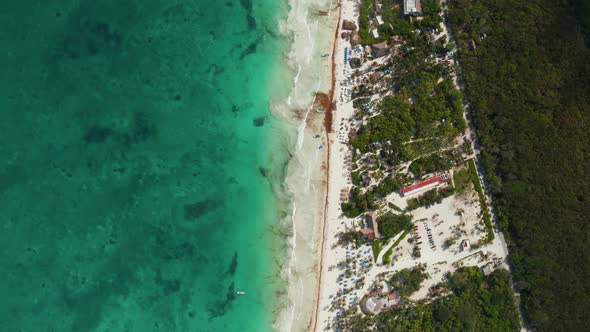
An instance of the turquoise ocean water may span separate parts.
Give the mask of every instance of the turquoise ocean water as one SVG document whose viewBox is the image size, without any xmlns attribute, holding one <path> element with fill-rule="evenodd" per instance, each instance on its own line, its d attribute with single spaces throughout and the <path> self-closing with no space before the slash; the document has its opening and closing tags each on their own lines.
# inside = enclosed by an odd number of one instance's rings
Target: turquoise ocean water
<svg viewBox="0 0 590 332">
<path fill-rule="evenodd" d="M 286 96 L 283 90 L 287 83 L 274 81 L 288 43 L 277 31 L 278 20 L 288 15 L 286 1 L 266 0 L 185 1 L 165 0 L 61 0 L 41 1 L 5 1 L 0 7 L 0 73 L 0 254 L 0 322 L 2 331 L 268 331 L 277 310 L 274 295 L 282 292 L 277 276 L 281 264 L 272 228 L 280 217 L 270 182 L 279 180 L 288 155 L 280 134 L 282 124 L 270 115 L 269 100 Z M 246 295 L 235 295 L 238 290 L 246 291 Z"/>
</svg>

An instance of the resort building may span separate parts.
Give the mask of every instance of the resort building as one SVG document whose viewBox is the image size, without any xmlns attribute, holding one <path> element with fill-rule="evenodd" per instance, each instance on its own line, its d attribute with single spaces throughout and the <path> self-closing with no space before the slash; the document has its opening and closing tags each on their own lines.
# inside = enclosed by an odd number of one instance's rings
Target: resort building
<svg viewBox="0 0 590 332">
<path fill-rule="evenodd" d="M 404 15 L 415 16 L 419 16 L 422 14 L 422 10 L 420 0 L 404 0 Z"/>
<path fill-rule="evenodd" d="M 373 29 L 372 31 L 371 29 L 371 36 L 376 39 L 379 38 L 379 34 L 377 29 Z"/>
<path fill-rule="evenodd" d="M 371 45 L 372 53 L 373 58 L 378 58 L 386 55 L 389 54 L 389 48 L 386 41 L 380 43 Z"/>
<path fill-rule="evenodd" d="M 365 238 L 369 240 L 380 239 L 381 237 L 378 228 L 377 217 L 375 212 L 369 212 L 361 219 L 360 224 L 361 232 Z"/>
<path fill-rule="evenodd" d="M 399 189 L 403 196 L 408 196 L 428 190 L 436 187 L 445 182 L 445 179 L 440 175 L 436 175 L 418 183 Z"/>
<path fill-rule="evenodd" d="M 376 21 L 379 26 L 383 24 L 384 24 L 384 22 L 381 15 L 377 15 L 376 17 Z"/>
<path fill-rule="evenodd" d="M 371 313 L 373 314 L 377 314 L 381 312 L 385 306 L 387 302 L 388 301 L 384 298 L 380 297 L 372 297 L 368 298 L 365 304 L 365 308 Z"/>
<path fill-rule="evenodd" d="M 369 296 L 364 304 L 365 305 L 361 305 L 361 310 L 373 314 L 377 314 L 383 311 L 388 310 L 394 309 L 401 301 L 401 297 L 397 291 L 392 291 L 387 294 L 379 293 L 375 293 L 369 294 Z"/>
</svg>

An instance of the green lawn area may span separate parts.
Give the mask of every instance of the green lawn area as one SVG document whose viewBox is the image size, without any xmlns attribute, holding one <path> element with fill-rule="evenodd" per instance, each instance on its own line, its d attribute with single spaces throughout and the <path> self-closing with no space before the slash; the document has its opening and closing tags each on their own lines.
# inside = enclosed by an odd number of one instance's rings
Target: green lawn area
<svg viewBox="0 0 590 332">
<path fill-rule="evenodd" d="M 376 261 L 379 254 L 382 249 L 384 244 L 388 239 L 378 239 L 373 241 L 372 246 L 374 258 L 375 262 Z"/>
<path fill-rule="evenodd" d="M 388 250 L 384 255 L 383 258 L 383 264 L 389 264 L 391 261 L 391 256 L 393 252 L 393 249 L 398 246 L 401 242 L 407 235 L 410 231 L 410 229 L 406 229 L 403 233 L 396 241 Z"/>
<path fill-rule="evenodd" d="M 468 187 L 471 180 L 469 174 L 469 170 L 466 168 L 459 171 L 455 172 L 454 171 L 453 177 L 454 183 L 457 193 L 461 193 L 465 191 Z"/>
<path fill-rule="evenodd" d="M 492 241 L 495 237 L 492 224 L 491 217 L 489 210 L 486 203 L 485 197 L 482 186 L 480 182 L 477 174 L 477 170 L 474 159 L 470 159 L 468 163 L 469 175 L 472 182 L 478 194 L 481 207 L 482 215 L 485 226 L 488 232 L 486 239 L 484 240 L 484 244 Z"/>
</svg>

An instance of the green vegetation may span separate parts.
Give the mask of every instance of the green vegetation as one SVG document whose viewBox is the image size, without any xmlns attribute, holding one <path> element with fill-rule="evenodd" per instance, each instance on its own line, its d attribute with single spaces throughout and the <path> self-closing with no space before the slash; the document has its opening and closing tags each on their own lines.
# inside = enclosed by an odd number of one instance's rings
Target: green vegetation
<svg viewBox="0 0 590 332">
<path fill-rule="evenodd" d="M 402 17 L 403 11 L 400 0 L 383 0 L 381 14 L 385 23 L 381 26 L 377 27 L 369 21 L 369 15 L 373 15 L 375 11 L 373 0 L 362 0 L 361 4 L 359 20 L 359 34 L 363 44 L 372 44 L 381 42 L 389 39 L 394 35 L 394 31 L 390 28 L 388 23 L 391 23 L 393 27 L 398 27 L 395 32 L 409 33 L 411 30 L 409 20 Z M 379 38 L 375 39 L 370 34 L 370 30 L 373 28 L 378 28 Z"/>
<path fill-rule="evenodd" d="M 360 175 L 358 171 L 356 171 L 351 173 L 352 180 L 352 184 L 355 185 L 360 185 Z"/>
<path fill-rule="evenodd" d="M 408 161 L 412 160 L 441 151 L 447 149 L 452 145 L 452 141 L 456 136 L 449 135 L 442 137 L 437 137 L 425 138 L 418 140 L 406 142 L 399 148 L 399 152 L 397 155 L 393 154 L 398 158 L 393 160 L 393 164 L 399 161 Z"/>
<path fill-rule="evenodd" d="M 393 253 L 393 249 L 398 246 L 401 241 L 405 238 L 410 231 L 410 229 L 406 229 L 403 233 L 396 241 L 388 250 L 384 255 L 383 258 L 383 264 L 386 265 L 390 263 L 391 261 L 391 256 Z"/>
<path fill-rule="evenodd" d="M 349 202 L 344 203 L 340 204 L 344 215 L 350 218 L 356 217 L 366 211 L 377 208 L 377 200 L 371 192 L 363 193 L 359 187 L 353 187 L 350 192 L 350 197 Z"/>
<path fill-rule="evenodd" d="M 483 243 L 488 243 L 492 241 L 495 237 L 493 230 L 493 227 L 491 219 L 491 215 L 487 205 L 483 189 L 479 180 L 475 162 L 472 158 L 468 163 L 469 176 L 473 184 L 475 189 L 478 194 L 482 217 L 484 223 L 488 234 Z"/>
<path fill-rule="evenodd" d="M 465 122 L 463 117 L 462 94 L 455 89 L 450 79 L 437 83 L 439 76 L 424 73 L 411 74 L 413 83 L 400 83 L 413 87 L 408 89 L 407 94 L 391 95 L 384 98 L 379 108 L 381 113 L 368 119 L 367 124 L 359 129 L 356 137 L 351 140 L 352 146 L 363 152 L 368 152 L 370 143 L 391 141 L 394 150 L 399 150 L 398 155 L 403 154 L 403 143 L 411 139 L 422 139 L 437 136 L 453 136 L 465 129 Z M 417 100 L 413 104 L 408 101 L 408 94 Z M 400 82 L 408 79 L 400 77 Z"/>
<path fill-rule="evenodd" d="M 378 223 L 379 231 L 384 238 L 390 238 L 405 230 L 408 230 L 412 228 L 411 216 L 406 214 L 395 214 L 391 212 L 387 212 L 377 218 Z"/>
<path fill-rule="evenodd" d="M 448 187 L 441 189 L 434 189 L 430 190 L 418 197 L 409 199 L 407 202 L 407 209 L 411 211 L 420 207 L 426 206 L 427 207 L 432 206 L 430 205 L 441 203 L 443 199 L 450 196 L 454 194 L 454 187 Z"/>
<path fill-rule="evenodd" d="M 358 85 L 357 85 L 355 90 L 352 92 L 351 97 L 352 99 L 361 98 L 365 98 L 370 96 L 373 92 L 370 84 L 360 84 Z"/>
<path fill-rule="evenodd" d="M 385 253 L 383 256 L 383 264 L 385 265 L 389 265 L 391 261 L 391 256 L 393 253 L 393 248 L 389 248 Z"/>
<path fill-rule="evenodd" d="M 450 284 L 439 283 L 438 287 L 442 293 L 448 289 L 453 292 L 447 297 L 440 297 L 432 302 L 407 303 L 392 311 L 385 311 L 376 316 L 367 316 L 349 311 L 333 326 L 343 331 L 375 331 L 386 332 L 397 331 L 401 332 L 476 331 L 519 331 L 519 321 L 513 292 L 511 288 L 511 281 L 509 272 L 505 270 L 497 270 L 484 278 L 479 269 L 475 267 L 467 267 L 458 270 L 450 276 Z"/>
<path fill-rule="evenodd" d="M 425 332 L 436 331 L 519 331 L 519 323 L 509 273 L 505 270 L 497 270 L 485 278 L 476 266 L 457 270 L 450 278 L 451 289 L 454 294 L 427 304 L 409 305 L 397 310 L 384 312 L 378 315 L 375 320 L 380 331 L 421 331 Z"/>
<path fill-rule="evenodd" d="M 414 20 L 411 24 L 409 18 L 403 16 L 403 4 L 401 0 L 380 0 L 382 7 L 380 13 L 385 23 L 378 27 L 370 22 L 369 16 L 375 12 L 374 3 L 372 0 L 362 0 L 361 4 L 359 22 L 359 33 L 363 44 L 372 44 L 384 41 L 389 39 L 395 35 L 400 35 L 405 37 L 410 35 L 414 29 L 433 29 L 438 28 L 441 21 L 440 14 L 440 6 L 438 0 L 422 0 L 423 20 Z M 370 30 L 377 27 L 379 34 L 379 38 L 375 39 L 370 34 Z"/>
<path fill-rule="evenodd" d="M 404 181 L 390 174 L 389 174 L 372 189 L 372 194 L 380 198 L 383 198 L 404 186 Z"/>
<path fill-rule="evenodd" d="M 459 171 L 454 172 L 453 177 L 454 186 L 455 186 L 457 193 L 461 193 L 465 191 L 468 187 L 471 180 L 468 168 L 466 168 Z"/>
<path fill-rule="evenodd" d="M 383 245 L 387 239 L 377 239 L 372 242 L 372 247 L 374 259 L 376 261 L 380 253 L 383 248 Z"/>
<path fill-rule="evenodd" d="M 338 234 L 339 238 L 338 242 L 341 244 L 345 245 L 349 243 L 355 243 L 357 246 L 361 241 L 362 237 L 362 233 L 359 231 L 346 231 L 348 232 L 343 232 Z"/>
<path fill-rule="evenodd" d="M 440 16 L 441 9 L 440 4 L 438 0 L 421 0 L 422 8 L 422 20 L 415 22 L 416 27 L 423 29 L 438 29 L 442 20 Z"/>
<path fill-rule="evenodd" d="M 406 229 L 404 232 L 396 241 L 392 246 L 392 248 L 394 248 L 399 245 L 400 242 L 408 235 L 411 230 L 411 226 L 410 229 Z"/>
<path fill-rule="evenodd" d="M 391 202 L 390 203 L 389 201 L 388 206 L 391 208 L 399 212 L 403 212 L 403 209 L 402 209 L 398 206 L 395 204 Z"/>
<path fill-rule="evenodd" d="M 423 2 L 424 20 L 411 20 L 402 16 L 402 0 L 383 0 L 381 14 L 385 22 L 380 28 L 380 41 L 396 35 L 402 35 L 404 44 L 399 51 L 399 57 L 394 57 L 391 62 L 382 65 L 379 70 L 391 70 L 384 82 L 391 86 L 394 93 L 384 98 L 375 108 L 379 110 L 377 115 L 366 118 L 366 112 L 357 112 L 356 116 L 366 119 L 366 125 L 360 127 L 351 141 L 354 160 L 361 157 L 356 151 L 363 153 L 376 152 L 370 155 L 371 159 L 365 170 L 357 170 L 352 175 L 355 187 L 351 192 L 350 201 L 342 204 L 343 213 L 348 217 L 355 217 L 367 211 L 379 208 L 384 197 L 399 189 L 411 179 L 410 174 L 397 178 L 390 175 L 380 178 L 402 162 L 415 160 L 411 168 L 418 176 L 434 170 L 448 169 L 454 152 L 440 153 L 436 152 L 450 147 L 456 135 L 463 132 L 466 126 L 463 116 L 462 94 L 456 89 L 449 75 L 451 71 L 447 63 L 435 60 L 431 55 L 436 54 L 441 57 L 448 51 L 444 37 L 434 42 L 429 32 L 438 26 L 440 9 L 437 0 L 427 0 Z M 364 43 L 377 42 L 369 37 L 370 18 L 375 12 L 373 0 L 363 0 L 361 4 L 359 33 Z M 364 84 L 357 87 L 353 92 L 353 98 L 361 98 L 354 101 L 353 107 L 362 108 L 370 100 L 366 97 L 374 93 L 370 84 Z M 365 182 L 366 189 L 359 189 L 366 174 L 374 181 L 381 179 L 378 185 L 372 185 Z M 393 25 L 395 31 L 390 31 L 389 22 Z"/>
<path fill-rule="evenodd" d="M 436 153 L 416 159 L 412 162 L 409 167 L 410 171 L 417 177 L 419 178 L 426 174 L 445 171 L 451 169 L 453 165 L 453 157 L 451 153 Z"/>
<path fill-rule="evenodd" d="M 380 200 L 396 190 L 399 190 L 403 185 L 403 181 L 390 175 L 388 175 L 375 186 L 363 193 L 363 191 L 358 187 L 353 187 L 350 192 L 350 197 L 349 202 L 340 204 L 344 215 L 350 218 L 356 217 L 364 212 L 377 209 L 379 206 L 378 202 Z"/>
<path fill-rule="evenodd" d="M 425 273 L 425 268 L 423 265 L 419 265 L 410 269 L 404 269 L 397 272 L 390 278 L 389 283 L 395 290 L 399 292 L 401 296 L 408 297 L 419 289 L 421 284 L 429 275 Z"/>
<path fill-rule="evenodd" d="M 353 107 L 356 108 L 364 108 L 366 104 L 368 104 L 369 103 L 371 99 L 369 98 L 361 98 L 353 100 Z"/>
<path fill-rule="evenodd" d="M 450 4 L 450 18 L 460 51 L 459 57 L 472 110 L 473 121 L 482 146 L 482 162 L 494 198 L 495 210 L 509 243 L 511 264 L 527 322 L 537 331 L 582 331 L 588 329 L 590 262 L 590 244 L 588 240 L 590 208 L 590 165 L 588 157 L 590 141 L 590 58 L 588 29 L 590 18 L 588 1 L 573 1 L 452 0 Z M 478 47 L 472 51 L 467 44 L 472 38 Z"/>
</svg>

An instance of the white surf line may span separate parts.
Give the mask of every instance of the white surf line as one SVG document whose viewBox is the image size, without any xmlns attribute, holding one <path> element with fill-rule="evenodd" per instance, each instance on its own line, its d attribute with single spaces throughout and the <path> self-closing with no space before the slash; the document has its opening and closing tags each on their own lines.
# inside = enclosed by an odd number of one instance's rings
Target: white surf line
<svg viewBox="0 0 590 332">
<path fill-rule="evenodd" d="M 311 38 L 311 30 L 310 32 L 308 28 L 308 32 L 310 40 L 310 43 L 311 45 L 309 49 L 308 60 L 308 64 L 310 63 L 314 53 L 315 48 L 315 44 L 316 40 Z M 316 19 L 313 24 L 313 29 L 317 34 L 319 21 Z"/>
<path fill-rule="evenodd" d="M 305 13 L 303 19 L 303 24 L 305 25 L 308 37 L 309 45 L 310 45 L 307 49 L 307 64 L 309 64 L 311 60 L 315 44 L 315 40 L 312 37 L 311 28 L 307 21 L 308 10 L 306 7 Z M 314 23 L 316 23 L 313 25 L 317 27 L 318 22 L 317 18 Z"/>
<path fill-rule="evenodd" d="M 309 113 L 312 109 L 316 99 L 316 95 L 319 90 L 321 84 L 321 80 L 322 79 L 318 78 L 314 95 L 314 97 L 311 104 L 309 105 L 302 121 L 298 128 L 297 143 L 297 151 L 300 151 L 303 145 L 304 139 L 304 131 L 306 127 L 306 123 Z"/>
<path fill-rule="evenodd" d="M 301 73 L 301 65 L 302 64 L 298 63 L 298 70 L 295 76 L 293 82 L 294 80 L 294 85 L 296 85 L 298 81 L 300 73 Z"/>
<path fill-rule="evenodd" d="M 293 231 L 292 242 L 293 242 L 291 254 L 291 261 L 292 263 L 290 267 L 290 271 L 291 271 L 295 261 L 295 254 L 297 235 L 296 230 L 296 226 L 295 217 L 297 208 L 296 207 L 294 203 L 293 205 L 292 218 L 292 225 Z"/>
<path fill-rule="evenodd" d="M 293 97 L 297 100 L 298 91 L 298 87 L 297 85 L 302 69 L 301 64 L 298 62 L 297 64 L 298 68 L 297 72 L 293 80 L 293 89 L 292 93 Z"/>
<path fill-rule="evenodd" d="M 304 132 L 308 115 L 311 110 L 311 106 L 310 108 L 308 108 L 298 128 L 297 141 L 297 151 L 300 151 L 303 145 L 304 139 Z M 311 103 L 315 102 L 315 97 L 314 96 L 314 101 Z"/>
<path fill-rule="evenodd" d="M 295 276 L 294 270 L 296 259 L 295 251 L 296 251 L 297 232 L 296 227 L 295 217 L 297 209 L 295 204 L 293 204 L 292 217 L 292 229 L 293 231 L 291 252 L 289 266 L 289 279 L 294 280 Z M 295 313 L 295 305 L 294 300 L 291 305 L 290 316 L 287 322 L 287 327 L 286 331 L 291 331 L 294 319 Z"/>
<path fill-rule="evenodd" d="M 304 186 L 306 194 L 307 193 L 308 193 L 310 189 L 311 178 L 312 174 L 312 169 L 313 167 L 316 163 L 319 156 L 320 149 L 319 148 L 315 150 L 315 153 L 312 162 L 308 164 L 306 171 L 305 186 Z"/>
</svg>

